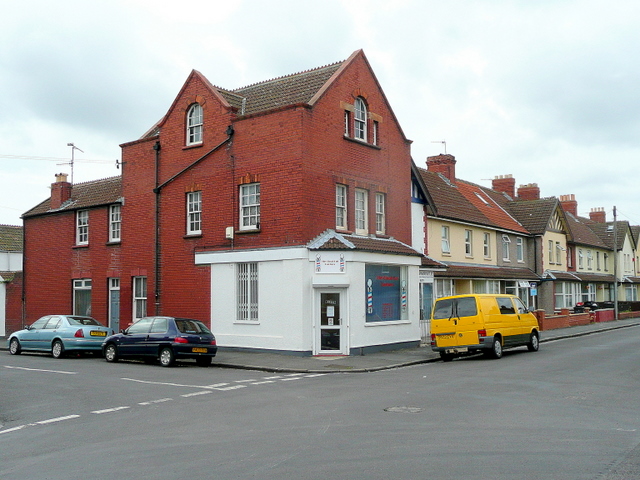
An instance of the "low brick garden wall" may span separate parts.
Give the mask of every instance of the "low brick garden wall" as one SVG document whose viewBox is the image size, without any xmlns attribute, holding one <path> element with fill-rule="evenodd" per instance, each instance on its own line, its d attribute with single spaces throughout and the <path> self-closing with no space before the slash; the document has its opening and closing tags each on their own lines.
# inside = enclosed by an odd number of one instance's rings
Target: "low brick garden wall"
<svg viewBox="0 0 640 480">
<path fill-rule="evenodd" d="M 582 313 L 574 314 L 568 309 L 561 309 L 560 314 L 552 315 L 547 315 L 544 310 L 537 310 L 533 312 L 537 318 L 541 331 L 582 325 L 586 325 L 597 322 L 606 322 L 615 320 L 615 314 L 614 309 L 605 309 L 597 310 L 593 312 L 589 311 Z M 618 319 L 624 319 L 640 317 L 640 312 L 619 312 Z"/>
</svg>

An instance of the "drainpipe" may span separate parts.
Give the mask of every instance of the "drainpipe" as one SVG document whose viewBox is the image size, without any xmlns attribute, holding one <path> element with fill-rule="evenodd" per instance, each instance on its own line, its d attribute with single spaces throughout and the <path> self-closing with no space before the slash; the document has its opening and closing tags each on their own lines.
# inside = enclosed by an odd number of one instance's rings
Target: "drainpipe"
<svg viewBox="0 0 640 480">
<path fill-rule="evenodd" d="M 154 296 L 155 300 L 155 315 L 160 315 L 160 292 L 160 240 L 159 236 L 160 230 L 160 189 L 158 188 L 159 182 L 159 166 L 161 145 L 157 140 L 153 147 L 155 154 L 155 179 L 154 183 L 155 203 L 155 219 L 154 232 L 155 238 L 154 245 L 154 276 L 155 292 Z"/>
</svg>

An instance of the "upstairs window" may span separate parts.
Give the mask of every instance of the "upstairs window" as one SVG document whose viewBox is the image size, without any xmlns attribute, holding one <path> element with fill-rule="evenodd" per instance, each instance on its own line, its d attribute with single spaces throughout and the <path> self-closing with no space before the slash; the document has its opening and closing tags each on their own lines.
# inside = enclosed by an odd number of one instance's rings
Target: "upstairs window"
<svg viewBox="0 0 640 480">
<path fill-rule="evenodd" d="M 472 238 L 473 234 L 472 230 L 465 229 L 465 256 L 470 257 L 472 257 L 473 253 L 472 246 Z"/>
<path fill-rule="evenodd" d="M 450 254 L 450 242 L 449 227 L 447 226 L 442 226 L 441 229 L 441 250 L 443 254 Z"/>
<path fill-rule="evenodd" d="M 202 203 L 201 191 L 187 193 L 186 201 L 187 215 L 187 235 L 196 235 L 201 234 L 201 225 Z"/>
<path fill-rule="evenodd" d="M 253 183 L 251 184 L 245 184 L 240 186 L 240 230 L 254 230 L 260 228 L 260 183 Z"/>
<path fill-rule="evenodd" d="M 364 101 L 361 97 L 357 97 L 355 101 L 354 108 L 354 138 L 367 142 L 367 111 L 366 106 Z"/>
<path fill-rule="evenodd" d="M 368 235 L 368 191 L 361 189 L 356 189 L 355 194 L 355 228 L 356 234 L 363 235 Z"/>
<path fill-rule="evenodd" d="M 381 193 L 376 193 L 376 234 L 385 234 L 386 230 L 386 201 L 385 194 Z"/>
<path fill-rule="evenodd" d="M 347 228 L 347 186 L 339 184 L 336 187 L 336 228 L 346 230 Z"/>
<path fill-rule="evenodd" d="M 485 232 L 483 235 L 483 255 L 485 259 L 487 259 L 491 258 L 490 238 L 491 240 L 490 234 Z"/>
<path fill-rule="evenodd" d="M 502 253 L 503 261 L 510 261 L 510 246 L 511 240 L 509 236 L 507 235 L 502 235 Z"/>
<path fill-rule="evenodd" d="M 523 238 L 521 237 L 517 237 L 516 240 L 516 245 L 517 261 L 520 262 L 524 262 L 524 245 Z"/>
<path fill-rule="evenodd" d="M 78 210 L 76 216 L 76 245 L 88 245 L 89 241 L 89 210 Z"/>
<path fill-rule="evenodd" d="M 120 242 L 121 238 L 121 205 L 111 205 L 109 209 L 109 242 Z"/>
<path fill-rule="evenodd" d="M 203 118 L 203 114 L 202 107 L 196 103 L 191 106 L 187 115 L 187 145 L 202 144 Z"/>
</svg>

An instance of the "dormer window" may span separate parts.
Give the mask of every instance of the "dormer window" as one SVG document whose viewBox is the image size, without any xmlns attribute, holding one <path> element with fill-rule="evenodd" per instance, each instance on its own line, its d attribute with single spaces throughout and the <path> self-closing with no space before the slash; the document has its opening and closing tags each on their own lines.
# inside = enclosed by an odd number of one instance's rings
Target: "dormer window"
<svg viewBox="0 0 640 480">
<path fill-rule="evenodd" d="M 193 145 L 202 143 L 203 115 L 201 104 L 195 103 L 190 108 L 187 115 L 187 130 L 186 134 L 187 140 L 187 145 Z"/>
<path fill-rule="evenodd" d="M 367 142 L 367 111 L 366 106 L 364 101 L 362 97 L 357 97 L 355 101 L 354 108 L 354 138 Z"/>
</svg>

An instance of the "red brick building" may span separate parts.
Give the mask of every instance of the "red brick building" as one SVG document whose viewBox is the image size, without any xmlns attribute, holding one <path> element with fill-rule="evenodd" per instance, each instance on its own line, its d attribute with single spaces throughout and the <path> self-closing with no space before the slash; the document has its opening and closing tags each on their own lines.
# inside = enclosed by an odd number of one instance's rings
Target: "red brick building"
<svg viewBox="0 0 640 480">
<path fill-rule="evenodd" d="M 88 313 L 117 329 L 142 316 L 160 314 L 193 317 L 210 324 L 221 346 L 293 352 L 299 354 L 350 353 L 415 344 L 420 340 L 418 271 L 424 256 L 412 249 L 410 141 L 406 138 L 363 52 L 357 50 L 345 61 L 233 90 L 216 87 L 197 71 L 192 71 L 164 117 L 140 139 L 122 145 L 122 176 L 71 186 L 62 175 L 52 186 L 52 197 L 24 214 L 26 315 L 28 322 L 49 313 Z"/>
</svg>

